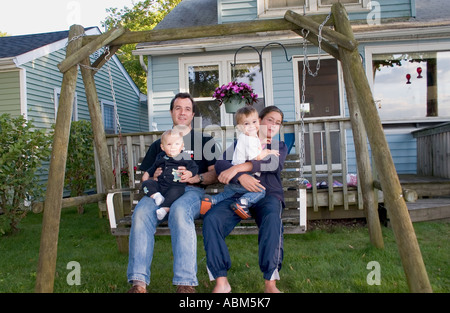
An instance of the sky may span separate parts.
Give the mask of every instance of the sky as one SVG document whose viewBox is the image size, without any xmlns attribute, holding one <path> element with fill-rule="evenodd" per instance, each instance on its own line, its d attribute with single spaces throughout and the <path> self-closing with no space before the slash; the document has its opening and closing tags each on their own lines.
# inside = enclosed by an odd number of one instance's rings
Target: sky
<svg viewBox="0 0 450 313">
<path fill-rule="evenodd" d="M 103 30 L 101 26 L 101 21 L 107 17 L 106 8 L 115 7 L 121 9 L 126 6 L 130 8 L 133 6 L 133 2 L 137 2 L 140 0 L 37 0 L 9 0 L 2 3 L 0 11 L 0 32 L 5 32 L 9 35 L 20 35 L 41 33 L 68 30 L 71 25 L 75 24 L 79 24 L 85 27 L 98 26 L 102 32 Z"/>
</svg>

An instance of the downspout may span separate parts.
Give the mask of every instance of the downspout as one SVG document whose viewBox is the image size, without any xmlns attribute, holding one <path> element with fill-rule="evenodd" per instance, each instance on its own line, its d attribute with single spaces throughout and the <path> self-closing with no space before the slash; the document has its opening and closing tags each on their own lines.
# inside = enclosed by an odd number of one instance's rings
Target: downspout
<svg viewBox="0 0 450 313">
<path fill-rule="evenodd" d="M 19 70 L 19 74 L 20 94 L 20 113 L 27 121 L 28 119 L 28 112 L 27 91 L 27 75 L 26 68 L 19 66 L 18 65 Z"/>
<path fill-rule="evenodd" d="M 411 17 L 415 18 L 416 16 L 416 0 L 411 0 Z"/>
</svg>

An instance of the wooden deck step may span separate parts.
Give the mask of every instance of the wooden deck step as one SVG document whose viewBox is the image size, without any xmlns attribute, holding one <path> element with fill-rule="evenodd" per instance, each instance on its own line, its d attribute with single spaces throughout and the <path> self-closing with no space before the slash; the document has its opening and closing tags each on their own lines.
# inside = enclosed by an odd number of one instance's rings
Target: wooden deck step
<svg viewBox="0 0 450 313">
<path fill-rule="evenodd" d="M 408 210 L 410 214 L 411 220 L 413 222 L 429 221 L 433 220 L 450 219 L 450 197 L 445 197 L 443 198 L 437 198 L 419 199 L 415 202 L 407 203 Z"/>
<path fill-rule="evenodd" d="M 450 196 L 450 179 L 431 176 L 410 175 L 400 174 L 399 179 L 403 189 L 410 189 L 416 191 L 419 198 L 426 197 L 435 197 Z"/>
</svg>

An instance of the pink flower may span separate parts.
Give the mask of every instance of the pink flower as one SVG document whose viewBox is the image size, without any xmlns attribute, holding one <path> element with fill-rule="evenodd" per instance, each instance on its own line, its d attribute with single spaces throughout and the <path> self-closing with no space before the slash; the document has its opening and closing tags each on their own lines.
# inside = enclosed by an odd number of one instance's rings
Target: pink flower
<svg viewBox="0 0 450 313">
<path fill-rule="evenodd" d="M 254 93 L 251 86 L 242 82 L 233 81 L 216 88 L 212 96 L 219 101 L 219 105 L 224 101 L 230 98 L 237 96 L 243 99 L 250 105 L 256 102 L 257 94 Z"/>
</svg>

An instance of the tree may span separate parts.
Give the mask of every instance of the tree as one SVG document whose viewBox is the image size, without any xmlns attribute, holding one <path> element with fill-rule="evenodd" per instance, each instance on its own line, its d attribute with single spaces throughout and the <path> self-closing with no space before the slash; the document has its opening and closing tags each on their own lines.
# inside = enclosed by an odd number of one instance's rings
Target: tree
<svg viewBox="0 0 450 313">
<path fill-rule="evenodd" d="M 119 25 L 131 31 L 136 31 L 151 30 L 182 0 L 145 0 L 137 3 L 131 8 L 125 7 L 122 9 L 114 8 L 110 8 L 106 10 L 109 14 L 104 22 L 103 20 L 101 25 L 110 29 Z M 121 47 L 117 54 L 120 60 L 142 93 L 146 94 L 147 90 L 146 85 L 147 81 L 147 77 L 145 72 L 140 65 L 139 57 L 132 55 L 132 51 L 136 48 L 136 44 L 129 44 Z"/>
</svg>

